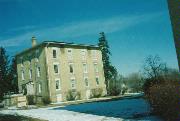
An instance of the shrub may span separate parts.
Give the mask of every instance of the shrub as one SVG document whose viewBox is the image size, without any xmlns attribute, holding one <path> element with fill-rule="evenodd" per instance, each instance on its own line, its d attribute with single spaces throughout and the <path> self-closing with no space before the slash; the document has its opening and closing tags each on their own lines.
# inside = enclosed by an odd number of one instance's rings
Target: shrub
<svg viewBox="0 0 180 121">
<path fill-rule="evenodd" d="M 127 92 L 128 88 L 127 87 L 123 87 L 122 90 L 122 95 L 123 95 Z"/>
<path fill-rule="evenodd" d="M 102 96 L 103 89 L 101 88 L 94 88 L 96 89 L 91 89 L 91 94 L 90 98 L 98 98 Z"/>
<path fill-rule="evenodd" d="M 81 99 L 81 95 L 80 92 L 77 92 L 73 90 L 70 90 L 67 92 L 66 99 L 68 101 L 78 100 Z"/>
<path fill-rule="evenodd" d="M 27 95 L 26 98 L 27 96 L 27 101 L 28 105 L 35 105 L 35 97 L 32 95 Z"/>
<path fill-rule="evenodd" d="M 120 94 L 121 91 L 122 90 L 117 88 L 113 87 L 115 88 L 110 88 L 109 91 L 109 95 L 114 96 L 116 96 Z"/>
<path fill-rule="evenodd" d="M 161 83 L 157 83 L 150 86 L 148 90 L 148 95 L 146 95 L 152 107 L 154 113 L 161 116 L 163 118 L 167 121 L 175 121 L 180 120 L 180 103 L 179 101 L 180 97 L 179 93 L 180 91 L 179 82 L 175 81 L 173 81 L 169 80 Z"/>
<path fill-rule="evenodd" d="M 50 99 L 47 95 L 46 97 L 43 97 L 42 100 L 43 104 L 45 104 L 46 105 L 51 103 Z"/>
</svg>

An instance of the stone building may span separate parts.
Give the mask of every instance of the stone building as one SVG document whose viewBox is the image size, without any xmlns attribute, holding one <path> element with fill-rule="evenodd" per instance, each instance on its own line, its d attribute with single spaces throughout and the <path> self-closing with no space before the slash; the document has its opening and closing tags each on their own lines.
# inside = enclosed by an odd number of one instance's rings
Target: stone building
<svg viewBox="0 0 180 121">
<path fill-rule="evenodd" d="M 57 102 L 66 101 L 68 92 L 71 91 L 75 94 L 76 93 L 80 94 L 80 99 L 86 99 L 90 98 L 93 89 L 102 89 L 102 95 L 106 95 L 106 90 L 104 74 L 103 68 L 102 57 L 101 51 L 100 51 L 98 46 L 93 45 L 89 45 L 69 43 L 53 41 L 45 41 L 39 44 L 36 44 L 36 38 L 32 36 L 32 47 L 19 53 L 16 55 L 17 63 L 18 81 L 18 85 L 20 93 L 24 93 L 26 95 L 34 95 L 36 98 L 36 102 L 42 101 L 42 99 L 49 98 L 53 102 Z"/>
</svg>

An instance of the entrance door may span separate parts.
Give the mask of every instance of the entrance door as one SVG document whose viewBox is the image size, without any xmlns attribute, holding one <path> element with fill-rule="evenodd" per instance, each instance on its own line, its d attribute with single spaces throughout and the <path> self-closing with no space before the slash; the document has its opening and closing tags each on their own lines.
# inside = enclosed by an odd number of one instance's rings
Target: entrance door
<svg viewBox="0 0 180 121">
<path fill-rule="evenodd" d="M 91 94 L 90 90 L 86 90 L 86 98 L 89 99 L 90 98 L 90 94 Z"/>
<path fill-rule="evenodd" d="M 57 102 L 61 102 L 62 100 L 62 94 L 58 94 L 56 95 L 57 97 Z"/>
</svg>

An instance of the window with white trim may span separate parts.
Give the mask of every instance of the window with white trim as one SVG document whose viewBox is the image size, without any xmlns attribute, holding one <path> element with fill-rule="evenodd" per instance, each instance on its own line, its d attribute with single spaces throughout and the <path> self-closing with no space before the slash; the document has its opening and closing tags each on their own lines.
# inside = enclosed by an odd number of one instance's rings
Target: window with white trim
<svg viewBox="0 0 180 121">
<path fill-rule="evenodd" d="M 73 77 L 71 80 L 71 88 L 73 89 L 77 88 L 76 87 L 75 79 Z"/>
<path fill-rule="evenodd" d="M 99 85 L 99 77 L 96 77 L 96 85 Z"/>
<path fill-rule="evenodd" d="M 72 54 L 72 49 L 68 49 L 67 51 L 68 59 L 71 60 L 73 59 Z"/>
<path fill-rule="evenodd" d="M 56 86 L 56 90 L 60 90 L 60 79 L 56 79 L 55 82 Z"/>
<path fill-rule="evenodd" d="M 23 67 L 24 66 L 24 62 L 23 57 L 20 58 L 21 66 Z"/>
<path fill-rule="evenodd" d="M 57 49 L 53 49 L 53 58 L 57 58 Z"/>
<path fill-rule="evenodd" d="M 87 64 L 85 63 L 83 63 L 83 71 L 84 73 L 88 73 L 87 66 Z"/>
<path fill-rule="evenodd" d="M 39 62 L 39 49 L 35 51 L 35 62 Z"/>
<path fill-rule="evenodd" d="M 22 80 L 25 80 L 24 75 L 24 70 L 22 70 L 21 75 Z"/>
<path fill-rule="evenodd" d="M 73 64 L 71 62 L 69 65 L 69 70 L 72 75 L 74 72 Z"/>
<path fill-rule="evenodd" d="M 97 74 L 98 71 L 98 67 L 97 63 L 94 63 L 94 69 Z"/>
<path fill-rule="evenodd" d="M 29 69 L 29 78 L 32 79 L 32 69 Z"/>
<path fill-rule="evenodd" d="M 84 77 L 85 85 L 87 88 L 89 86 L 89 82 L 87 76 L 85 79 Z"/>
<path fill-rule="evenodd" d="M 87 50 L 83 49 L 81 51 L 82 60 L 86 60 L 86 51 Z"/>
<path fill-rule="evenodd" d="M 28 59 L 29 65 L 31 65 L 32 59 L 31 60 L 31 55 L 28 55 Z"/>
<path fill-rule="evenodd" d="M 54 72 L 55 74 L 59 73 L 59 69 L 58 64 L 54 64 Z"/>
<path fill-rule="evenodd" d="M 92 50 L 92 57 L 95 61 L 97 58 L 97 50 Z"/>
<path fill-rule="evenodd" d="M 37 67 L 37 77 L 40 77 L 40 67 Z"/>
</svg>

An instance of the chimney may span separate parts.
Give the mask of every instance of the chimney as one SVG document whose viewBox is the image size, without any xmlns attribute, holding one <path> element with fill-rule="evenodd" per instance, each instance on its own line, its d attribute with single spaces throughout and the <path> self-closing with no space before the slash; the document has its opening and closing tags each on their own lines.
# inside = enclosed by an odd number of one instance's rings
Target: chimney
<svg viewBox="0 0 180 121">
<path fill-rule="evenodd" d="M 32 39 L 32 47 L 36 46 L 37 42 L 36 41 L 36 37 L 33 36 Z"/>
</svg>

